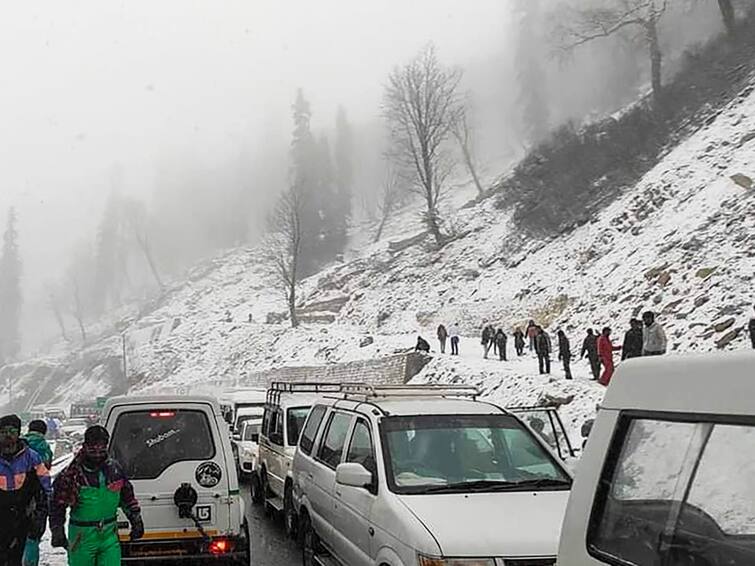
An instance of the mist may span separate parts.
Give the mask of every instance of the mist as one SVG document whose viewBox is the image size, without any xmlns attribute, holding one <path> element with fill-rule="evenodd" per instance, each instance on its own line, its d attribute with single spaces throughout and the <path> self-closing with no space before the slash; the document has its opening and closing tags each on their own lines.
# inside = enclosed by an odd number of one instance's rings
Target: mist
<svg viewBox="0 0 755 566">
<path fill-rule="evenodd" d="M 88 259 L 108 221 L 108 202 L 128 234 L 141 230 L 160 273 L 154 274 L 138 244 L 120 253 L 125 283 L 106 302 L 111 309 L 123 301 L 144 298 L 197 261 L 234 246 L 253 244 L 264 232 L 268 212 L 290 181 L 291 107 L 300 88 L 311 106 L 313 132 L 332 138 L 338 106 L 344 107 L 355 136 L 353 219 L 370 217 L 383 175 L 385 144 L 381 107 L 388 74 L 432 41 L 443 64 L 464 71 L 462 86 L 472 103 L 479 161 L 489 183 L 554 128 L 572 119 L 578 122 L 621 108 L 647 87 L 644 53 L 630 38 L 587 46 L 568 59 L 555 54 L 548 27 L 560 2 L 542 1 L 526 30 L 521 14 L 538 2 L 490 0 L 389 0 L 353 3 L 347 0 L 226 2 L 164 0 L 159 2 L 46 2 L 8 6 L 0 28 L 0 66 L 5 74 L 1 94 L 0 160 L 5 174 L 0 192 L 0 230 L 8 207 L 16 207 L 23 272 L 22 338 L 25 353 L 40 349 L 59 334 L 50 306 L 50 289 L 67 298 L 75 274 L 94 269 Z M 522 90 L 523 49 L 543 62 L 542 97 L 549 110 L 545 130 L 533 133 L 522 103 L 533 94 Z M 664 37 L 671 65 L 691 43 L 702 41 L 720 28 L 709 3 L 681 28 L 670 25 Z M 63 298 L 60 307 L 74 337 L 70 300 Z"/>
</svg>

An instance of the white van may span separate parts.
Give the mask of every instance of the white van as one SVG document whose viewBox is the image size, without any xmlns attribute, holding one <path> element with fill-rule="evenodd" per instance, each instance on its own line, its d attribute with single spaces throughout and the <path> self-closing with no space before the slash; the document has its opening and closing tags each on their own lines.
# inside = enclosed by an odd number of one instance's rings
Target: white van
<svg viewBox="0 0 755 566">
<path fill-rule="evenodd" d="M 548 566 L 555 565 L 560 529 L 571 485 L 570 473 L 543 441 L 515 415 L 493 404 L 476 400 L 476 388 L 426 385 L 404 386 L 343 386 L 343 393 L 327 395 L 313 406 L 300 438 L 293 469 L 293 499 L 299 518 L 305 566 L 316 564 L 347 566 Z"/>
<path fill-rule="evenodd" d="M 109 400 L 103 411 L 103 422 L 111 436 L 110 453 L 123 467 L 132 482 L 141 507 L 145 528 L 144 539 L 130 542 L 125 517 L 119 516 L 120 534 L 124 563 L 157 560 L 178 560 L 219 561 L 231 564 L 249 564 L 249 536 L 243 500 L 240 495 L 227 426 L 222 417 L 218 401 L 210 397 L 157 396 L 153 397 L 117 397 Z"/>
<path fill-rule="evenodd" d="M 755 560 L 755 351 L 737 353 L 638 358 L 619 366 L 599 411 L 580 462 L 564 522 L 558 557 L 558 566 L 657 566 L 753 566 Z"/>
</svg>

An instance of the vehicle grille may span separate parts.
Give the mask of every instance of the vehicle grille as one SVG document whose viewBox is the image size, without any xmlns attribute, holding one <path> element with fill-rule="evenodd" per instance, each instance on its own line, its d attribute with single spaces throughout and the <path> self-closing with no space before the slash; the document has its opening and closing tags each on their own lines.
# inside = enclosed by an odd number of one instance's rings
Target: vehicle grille
<svg viewBox="0 0 755 566">
<path fill-rule="evenodd" d="M 504 566 L 553 566 L 556 564 L 556 560 L 555 556 L 550 558 L 543 558 L 521 559 L 504 559 L 503 562 Z"/>
</svg>

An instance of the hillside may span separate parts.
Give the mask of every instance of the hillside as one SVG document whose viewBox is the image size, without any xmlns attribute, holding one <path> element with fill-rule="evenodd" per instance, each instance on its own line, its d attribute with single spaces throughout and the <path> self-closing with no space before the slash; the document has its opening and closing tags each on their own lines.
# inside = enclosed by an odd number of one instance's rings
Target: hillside
<svg viewBox="0 0 755 566">
<path fill-rule="evenodd" d="M 239 383 L 252 373 L 284 365 L 318 365 L 383 356 L 412 347 L 418 332 L 431 339 L 438 323 L 458 323 L 462 330 L 462 357 L 437 356 L 416 379 L 475 382 L 504 404 L 531 404 L 548 397 L 577 396 L 565 410 L 573 432 L 594 409 L 601 396 L 600 387 L 586 380 L 587 366 L 576 364 L 577 383 L 565 385 L 554 362 L 555 381 L 535 375 L 536 364 L 532 358 L 506 363 L 482 360 L 477 336 L 484 320 L 510 330 L 532 317 L 552 331 L 566 329 L 575 350 L 586 328 L 613 325 L 616 336 L 623 333 L 630 318 L 646 308 L 656 310 L 668 333 L 671 353 L 743 348 L 746 342 L 744 329 L 752 311 L 755 264 L 755 82 L 750 74 L 737 94 L 687 132 L 687 137 L 665 152 L 624 192 L 611 191 L 608 200 L 589 214 L 590 221 L 558 235 L 532 237 L 513 220 L 517 210 L 499 208 L 505 185 L 474 201 L 472 189 L 459 189 L 446 204 L 448 226 L 454 228 L 455 238 L 439 250 L 422 230 L 419 204 L 408 205 L 389 221 L 383 240 L 373 245 L 362 227 L 357 227 L 345 260 L 303 281 L 300 292 L 303 326 L 292 331 L 284 319 L 285 305 L 257 248 L 235 250 L 197 267 L 152 305 L 124 309 L 117 325 L 124 329 L 128 384 L 122 372 L 121 336 L 111 332 L 82 351 L 3 368 L 3 376 L 13 376 L 15 400 L 25 403 L 64 403 L 127 389 L 134 393 L 182 386 L 198 392 L 216 382 Z M 588 199 L 605 200 L 600 183 Z"/>
</svg>

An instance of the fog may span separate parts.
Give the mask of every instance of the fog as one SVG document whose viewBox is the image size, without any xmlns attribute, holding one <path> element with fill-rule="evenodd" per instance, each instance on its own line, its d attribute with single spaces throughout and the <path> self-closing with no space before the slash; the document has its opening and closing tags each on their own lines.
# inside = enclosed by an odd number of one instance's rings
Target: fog
<svg viewBox="0 0 755 566">
<path fill-rule="evenodd" d="M 57 331 L 46 301 L 49 288 L 70 277 L 74 255 L 93 248 L 110 193 L 142 201 L 162 231 L 154 237 L 167 277 L 228 244 L 251 242 L 263 229 L 268 209 L 287 182 L 292 104 L 300 87 L 312 107 L 312 130 L 331 134 L 338 106 L 342 104 L 359 139 L 359 150 L 375 158 L 362 160 L 362 171 L 376 171 L 381 154 L 381 103 L 388 74 L 432 41 L 442 63 L 465 71 L 463 86 L 474 98 L 482 167 L 491 175 L 498 174 L 528 146 L 518 107 L 522 97 L 517 81 L 515 44 L 521 25 L 514 0 L 393 0 L 123 1 L 93 1 L 6 3 L 0 27 L 0 67 L 4 76 L 0 93 L 0 160 L 3 176 L 0 188 L 0 230 L 4 227 L 8 206 L 16 207 L 23 272 L 22 333 L 26 352 L 40 347 Z M 599 75 L 626 75 L 624 66 L 611 64 L 619 55 L 641 69 L 639 50 L 614 44 L 587 48 L 571 63 L 548 59 L 551 126 L 632 100 L 645 82 L 640 77 L 620 96 L 595 85 Z M 236 242 L 214 236 L 213 226 L 221 224 L 226 210 L 242 206 L 249 217 Z M 152 282 L 142 260 L 132 256 L 132 296 L 144 295 Z M 544 28 L 536 42 L 543 56 L 550 57 L 551 48 Z M 707 33 L 719 23 L 687 28 L 690 34 Z M 681 46 L 690 41 L 687 35 L 674 39 Z"/>
</svg>

